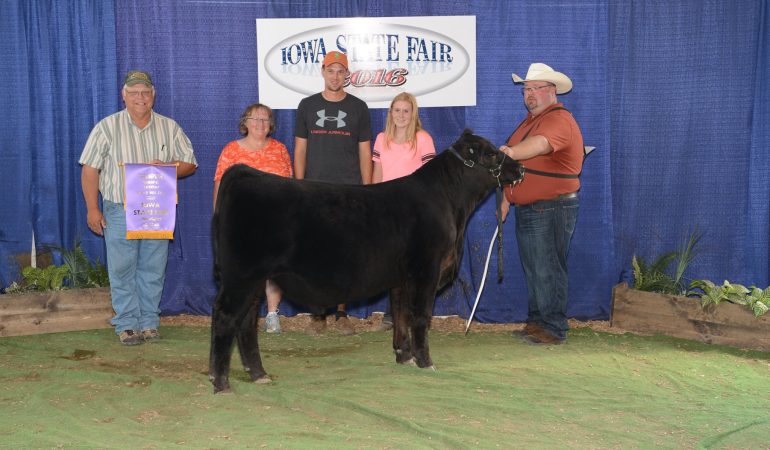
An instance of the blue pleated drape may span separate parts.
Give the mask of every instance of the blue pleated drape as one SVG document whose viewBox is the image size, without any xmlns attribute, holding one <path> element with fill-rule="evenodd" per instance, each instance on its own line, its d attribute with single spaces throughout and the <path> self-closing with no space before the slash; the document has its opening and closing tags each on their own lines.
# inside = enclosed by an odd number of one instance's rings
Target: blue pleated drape
<svg viewBox="0 0 770 450">
<path fill-rule="evenodd" d="M 613 2 L 610 15 L 611 69 L 610 111 L 612 138 L 612 169 L 609 175 L 612 185 L 617 266 L 628 265 L 633 253 L 649 259 L 675 248 L 696 228 L 704 234 L 689 272 L 692 277 L 768 286 L 768 209 L 769 175 L 767 127 L 767 98 L 768 66 L 767 61 L 768 19 L 766 2 L 753 0 L 722 1 L 711 0 L 668 3 L 643 1 Z"/>
<path fill-rule="evenodd" d="M 0 192 L 3 206 L 0 210 L 0 282 L 6 287 L 19 273 L 13 255 L 30 251 L 33 232 L 39 248 L 47 244 L 70 247 L 78 239 L 88 254 L 105 262 L 102 240 L 90 233 L 85 225 L 85 208 L 80 185 L 80 169 L 77 160 L 90 130 L 99 119 L 117 110 L 119 98 L 116 61 L 116 41 L 114 8 L 112 2 L 0 1 L 0 53 L 4 66 L 0 94 L 5 119 L 0 122 Z"/>
</svg>

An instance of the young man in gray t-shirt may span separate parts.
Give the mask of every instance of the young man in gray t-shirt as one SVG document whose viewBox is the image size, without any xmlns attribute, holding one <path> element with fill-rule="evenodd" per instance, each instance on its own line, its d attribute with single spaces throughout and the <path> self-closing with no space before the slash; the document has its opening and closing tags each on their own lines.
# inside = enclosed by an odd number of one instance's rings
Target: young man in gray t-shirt
<svg viewBox="0 0 770 450">
<path fill-rule="evenodd" d="M 299 104 L 296 116 L 294 156 L 294 166 L 295 178 L 346 184 L 370 184 L 372 173 L 371 151 L 370 147 L 371 135 L 370 115 L 366 103 L 354 96 L 344 91 L 345 78 L 349 75 L 347 56 L 337 51 L 330 51 L 324 58 L 322 69 L 324 84 L 324 91 L 305 98 Z M 344 304 L 338 304 L 335 324 L 339 332 L 346 335 L 353 334 L 354 330 L 346 314 Z M 325 328 L 325 317 L 315 315 L 308 331 L 311 335 L 320 333 Z"/>
</svg>

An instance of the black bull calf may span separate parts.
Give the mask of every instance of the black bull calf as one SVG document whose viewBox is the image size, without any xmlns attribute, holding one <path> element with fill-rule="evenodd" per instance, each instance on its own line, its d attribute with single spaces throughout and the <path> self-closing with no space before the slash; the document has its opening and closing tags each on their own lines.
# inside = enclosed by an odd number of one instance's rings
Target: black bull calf
<svg viewBox="0 0 770 450">
<path fill-rule="evenodd" d="M 263 173 L 244 166 L 235 166 L 223 176 L 213 221 L 215 272 L 221 285 L 213 308 L 209 373 L 216 392 L 229 391 L 228 376 L 234 337 L 237 341 L 243 365 L 255 383 L 271 381 L 263 367 L 259 351 L 256 326 L 259 298 L 264 291 L 266 279 L 273 280 L 292 302 L 319 309 L 354 300 L 365 299 L 389 290 L 394 325 L 393 344 L 397 363 L 414 363 L 421 368 L 432 367 L 427 338 L 436 292 L 455 278 L 458 272 L 467 219 L 494 186 L 519 181 L 523 175 L 521 166 L 501 153 L 488 141 L 466 130 L 455 144 L 413 174 L 397 180 L 370 186 L 340 185 L 287 179 Z"/>
</svg>

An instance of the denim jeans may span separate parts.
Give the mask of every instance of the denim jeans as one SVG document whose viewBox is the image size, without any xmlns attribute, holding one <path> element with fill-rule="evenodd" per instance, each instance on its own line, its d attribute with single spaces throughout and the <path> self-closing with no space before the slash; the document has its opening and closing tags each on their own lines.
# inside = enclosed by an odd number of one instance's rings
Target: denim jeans
<svg viewBox="0 0 770 450">
<path fill-rule="evenodd" d="M 566 199 L 539 201 L 529 205 L 516 206 L 516 233 L 521 261 L 524 269 L 529 299 L 527 321 L 536 323 L 558 338 L 565 339 L 568 328 L 566 312 L 567 302 L 567 256 L 572 235 L 575 227 L 579 205 L 579 199 L 575 197 Z"/>
<path fill-rule="evenodd" d="M 107 251 L 107 265 L 111 291 L 112 303 L 115 314 L 111 322 L 114 326 L 117 335 L 126 330 L 140 331 L 147 329 L 157 329 L 159 325 L 160 302 L 164 283 L 168 252 L 168 239 L 147 239 L 127 240 L 125 214 L 123 204 L 111 202 L 104 200 L 103 214 L 107 223 L 104 233 Z"/>
</svg>

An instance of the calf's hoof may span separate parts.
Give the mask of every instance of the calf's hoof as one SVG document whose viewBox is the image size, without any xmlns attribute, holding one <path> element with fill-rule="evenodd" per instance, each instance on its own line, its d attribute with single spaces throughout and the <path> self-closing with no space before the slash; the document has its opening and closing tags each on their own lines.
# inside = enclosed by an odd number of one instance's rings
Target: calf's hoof
<svg viewBox="0 0 770 450">
<path fill-rule="evenodd" d="M 264 375 L 253 379 L 252 382 L 255 384 L 267 384 L 272 382 L 272 380 L 268 375 Z"/>
<path fill-rule="evenodd" d="M 397 359 L 397 363 L 404 365 L 415 366 L 417 366 L 416 358 L 412 357 L 408 359 L 402 361 Z"/>
<path fill-rule="evenodd" d="M 435 371 L 437 370 L 431 361 L 424 362 L 416 361 L 416 365 L 421 368 L 424 369 L 429 369 Z"/>
<path fill-rule="evenodd" d="M 214 394 L 227 393 L 231 393 L 229 382 L 225 380 L 217 380 L 216 377 L 210 375 L 209 378 L 213 386 L 214 390 Z"/>
<path fill-rule="evenodd" d="M 397 364 L 408 364 L 412 365 L 416 364 L 415 359 L 410 351 L 404 351 L 399 349 L 395 351 L 396 359 Z"/>
</svg>

